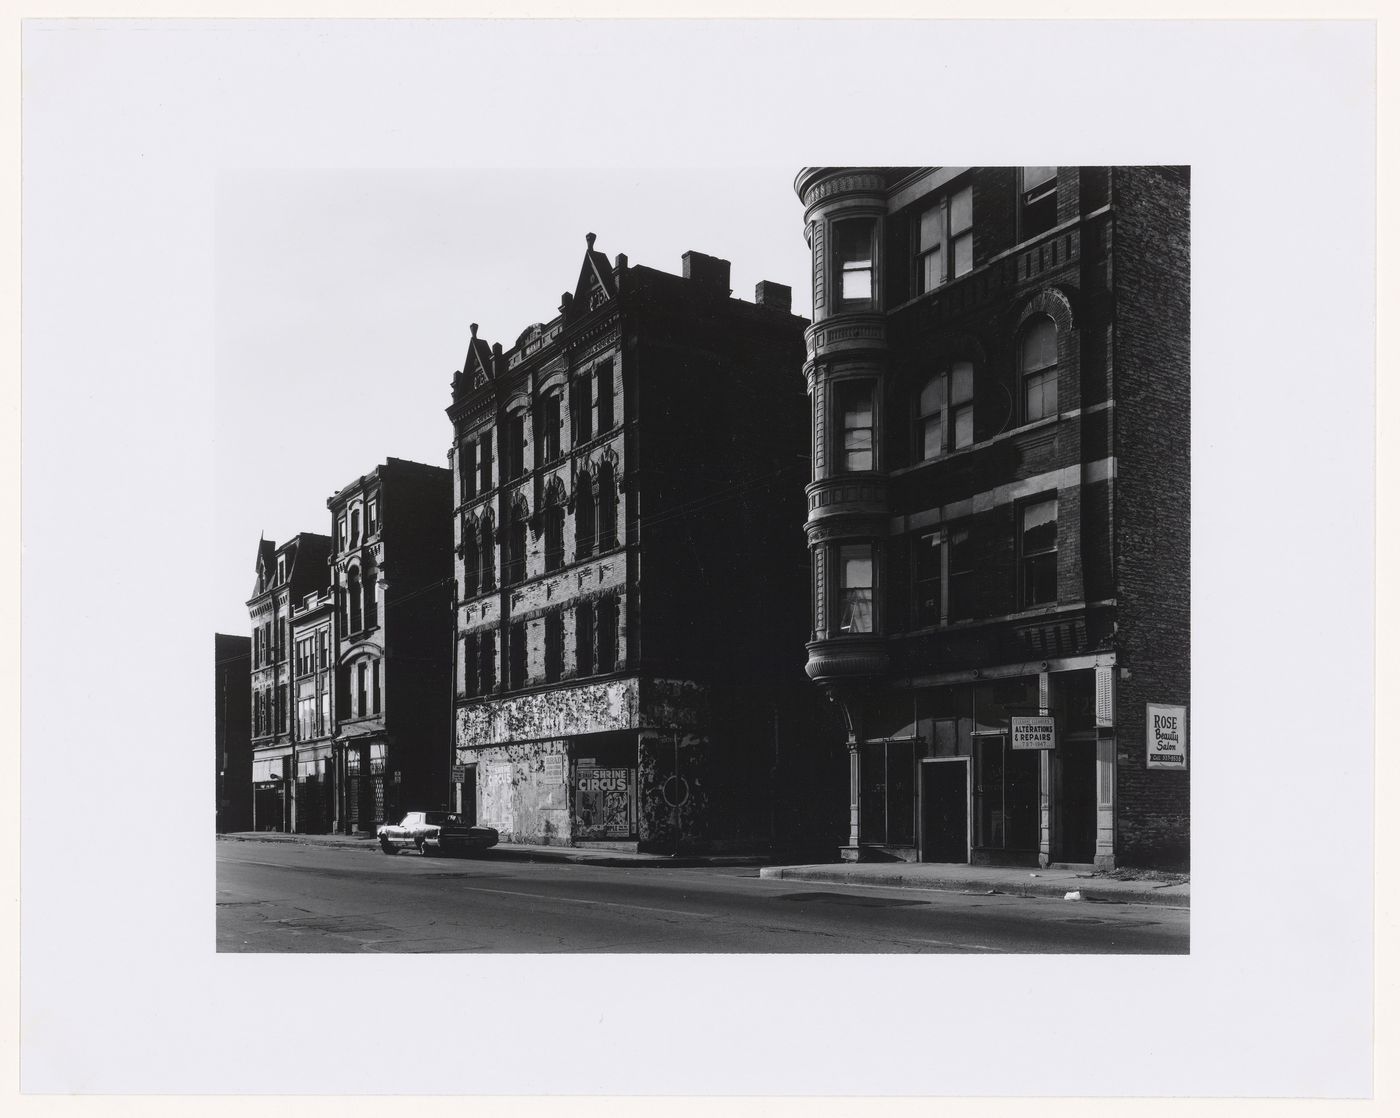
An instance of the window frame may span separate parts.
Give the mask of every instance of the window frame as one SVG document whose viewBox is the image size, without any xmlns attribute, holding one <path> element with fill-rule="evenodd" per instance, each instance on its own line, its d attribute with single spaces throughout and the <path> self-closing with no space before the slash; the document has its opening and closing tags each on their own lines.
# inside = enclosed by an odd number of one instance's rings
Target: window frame
<svg viewBox="0 0 1400 1118">
<path fill-rule="evenodd" d="M 1017 605 L 1021 610 L 1058 605 L 1058 490 L 1028 497 L 1016 503 Z M 1028 550 L 1026 544 L 1026 518 L 1029 511 L 1045 505 L 1054 505 L 1055 538 L 1052 546 Z M 1031 577 L 1033 571 L 1045 567 L 1047 558 L 1051 577 L 1051 595 L 1047 598 L 1035 597 L 1033 585 L 1040 580 Z"/>
<path fill-rule="evenodd" d="M 972 181 L 964 179 L 961 184 L 944 191 L 936 200 L 912 214 L 912 289 L 916 297 L 934 291 L 967 274 L 975 268 L 975 198 Z M 937 225 L 938 241 L 936 246 L 924 243 L 925 219 L 931 215 Z M 954 227 L 955 204 L 965 196 L 967 201 L 967 224 Z M 936 251 L 940 257 L 935 277 L 929 278 L 925 260 Z M 960 250 L 966 244 L 966 258 Z"/>
<path fill-rule="evenodd" d="M 881 456 L 877 454 L 880 419 L 877 386 L 879 382 L 875 376 L 851 376 L 832 381 L 831 388 L 834 404 L 832 411 L 833 446 L 838 456 L 839 468 L 834 472 L 844 474 L 873 472 L 881 466 Z M 851 426 L 846 418 L 854 413 L 847 396 L 862 386 L 868 391 L 870 423 L 868 427 Z M 868 467 L 851 466 L 851 455 L 862 452 L 847 446 L 849 433 L 869 430 Z"/>
<path fill-rule="evenodd" d="M 539 425 L 540 447 L 542 465 L 558 461 L 562 456 L 562 393 L 558 388 L 548 390 L 540 397 Z"/>
<path fill-rule="evenodd" d="M 852 215 L 832 219 L 831 234 L 834 302 L 838 311 L 868 309 L 877 306 L 877 296 L 879 240 L 879 221 L 874 215 Z M 868 257 L 857 261 L 861 266 L 849 266 L 842 242 L 843 229 L 853 231 L 862 225 L 868 233 L 869 243 Z M 850 296 L 846 294 L 848 277 L 866 275 L 869 291 L 865 296 Z"/>
<path fill-rule="evenodd" d="M 869 637 L 880 633 L 882 620 L 878 606 L 880 551 L 878 543 L 873 540 L 843 540 L 833 544 L 832 559 L 835 569 L 832 581 L 834 598 L 831 616 L 835 635 L 840 638 L 853 637 Z M 868 591 L 869 627 L 864 629 L 847 629 L 842 624 L 847 598 L 847 591 Z M 862 548 L 867 551 L 870 568 L 870 581 L 868 586 L 847 585 L 846 551 L 854 551 Z"/>
<path fill-rule="evenodd" d="M 1060 326 L 1049 313 L 1039 312 L 1028 317 L 1021 327 L 1017 344 L 1018 400 L 1022 425 L 1057 417 L 1059 413 L 1058 387 L 1060 364 L 1059 354 L 1060 344 Z M 1054 359 L 1050 364 L 1038 366 L 1032 369 L 1027 368 L 1027 344 L 1033 331 L 1043 324 L 1048 324 L 1053 334 L 1054 344 Z M 1037 378 L 1036 387 L 1042 391 L 1039 415 L 1031 415 L 1030 398 L 1031 378 Z M 1044 401 L 1044 387 L 1047 382 L 1053 382 L 1054 406 L 1047 410 Z"/>
<path fill-rule="evenodd" d="M 976 444 L 975 420 L 976 386 L 976 363 L 968 359 L 958 359 L 943 363 L 923 381 L 916 406 L 914 441 L 918 452 L 917 462 L 933 461 Z M 929 420 L 936 416 L 939 421 L 939 446 L 931 452 L 927 445 L 927 429 Z M 958 379 L 957 374 L 964 366 L 967 370 L 968 392 L 965 399 L 953 399 Z M 927 390 L 936 381 L 940 382 L 938 405 L 925 412 L 924 400 Z M 965 414 L 968 422 L 968 437 L 965 443 L 957 443 L 958 422 Z"/>
<path fill-rule="evenodd" d="M 1029 167 L 1017 167 L 1017 227 L 1018 241 L 1028 240 L 1047 232 L 1058 224 L 1058 167 L 1049 168 L 1052 173 L 1046 178 L 1028 187 L 1026 183 Z M 1049 211 L 1048 223 L 1042 211 L 1038 207 Z"/>
</svg>

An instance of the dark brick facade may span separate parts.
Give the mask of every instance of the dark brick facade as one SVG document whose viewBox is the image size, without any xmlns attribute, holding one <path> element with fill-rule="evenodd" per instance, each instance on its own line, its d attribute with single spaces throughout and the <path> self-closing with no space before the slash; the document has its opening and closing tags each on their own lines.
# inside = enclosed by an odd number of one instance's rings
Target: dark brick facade
<svg viewBox="0 0 1400 1118">
<path fill-rule="evenodd" d="M 846 711 L 852 767 L 850 857 L 928 857 L 927 828 L 959 825 L 921 816 L 952 769 L 931 766 L 941 742 L 968 765 L 968 859 L 1183 865 L 1189 862 L 1189 772 L 1146 768 L 1145 704 L 1189 705 L 1189 176 L 1183 168 L 808 168 L 797 177 L 814 261 L 814 308 L 805 365 L 815 433 L 807 527 L 814 572 L 808 671 Z M 1038 777 L 1010 751 L 1012 717 L 1038 714 L 1061 718 L 1058 746 L 1036 758 Z M 893 774 L 893 755 L 875 724 L 892 726 L 914 769 L 887 784 L 859 774 L 866 763 Z M 840 570 L 852 561 L 851 577 L 871 580 L 869 615 L 850 612 Z M 892 820 L 894 788 L 901 819 L 918 816 L 915 832 L 891 826 L 873 839 L 860 822 Z M 842 410 L 841 400 L 863 384 L 873 391 L 873 418 Z M 976 689 L 990 678 L 1019 699 L 1009 708 Z M 863 459 L 843 450 L 870 427 L 873 450 Z M 966 402 L 951 389 L 954 367 L 973 381 Z M 873 243 L 873 259 L 841 254 L 847 244 Z M 1048 558 L 1042 521 L 1053 514 Z M 1038 831 L 1039 849 L 1016 845 Z"/>
</svg>

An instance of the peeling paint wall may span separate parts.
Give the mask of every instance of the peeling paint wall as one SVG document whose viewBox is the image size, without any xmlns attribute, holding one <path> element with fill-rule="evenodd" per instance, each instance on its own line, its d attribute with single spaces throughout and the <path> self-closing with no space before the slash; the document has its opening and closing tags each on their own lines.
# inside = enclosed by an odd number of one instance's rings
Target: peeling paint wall
<svg viewBox="0 0 1400 1118">
<path fill-rule="evenodd" d="M 638 728 L 640 682 L 634 678 L 531 693 L 458 707 L 456 741 L 459 752 L 489 746 L 563 738 L 567 736 Z M 458 764 L 472 761 L 472 756 L 459 756 Z"/>
<path fill-rule="evenodd" d="M 479 763 L 477 775 L 478 802 L 477 817 L 479 822 L 497 828 L 502 841 L 544 845 L 569 845 L 572 841 L 568 783 L 568 743 L 563 740 L 550 740 L 475 751 L 472 758 Z"/>
</svg>

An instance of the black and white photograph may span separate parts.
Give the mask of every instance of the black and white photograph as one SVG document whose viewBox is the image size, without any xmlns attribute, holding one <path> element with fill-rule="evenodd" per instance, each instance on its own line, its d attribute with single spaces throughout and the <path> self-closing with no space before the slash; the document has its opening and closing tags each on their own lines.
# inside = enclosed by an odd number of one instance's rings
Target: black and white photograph
<svg viewBox="0 0 1400 1118">
<path fill-rule="evenodd" d="M 247 520 L 244 577 L 227 595 L 248 621 L 217 637 L 218 941 L 220 951 L 1188 952 L 1190 892 L 1190 168 L 1180 167 L 942 167 L 737 169 L 725 175 L 557 171 L 429 178 L 349 175 L 230 184 L 222 279 L 217 446 Z M 649 242 L 721 237 L 723 256 L 693 248 L 653 264 L 590 230 L 553 246 L 543 236 L 592 201 L 601 181 L 615 198 L 688 197 L 677 215 L 753 206 L 746 221 L 618 219 Z M 415 358 L 446 325 L 424 321 L 440 299 L 403 297 L 433 281 L 466 303 L 521 307 L 514 322 L 471 322 L 436 364 L 465 353 L 426 415 L 387 417 L 426 392 L 385 392 L 386 378 L 433 383 Z M 745 258 L 785 241 L 810 255 L 799 271 L 737 288 L 731 256 L 766 278 L 771 262 Z M 329 479 L 292 534 L 252 535 L 313 478 Z M 301 338 L 321 326 L 335 385 L 300 371 Z M 421 435 L 422 461 L 374 449 L 389 426 Z M 482 211 L 511 232 L 495 257 L 472 221 Z M 553 219 L 535 217 L 547 183 L 563 187 Z M 269 404 L 286 422 L 259 434 Z"/>
<path fill-rule="evenodd" d="M 1372 1092 L 1375 556 L 1375 25 L 893 20 L 43 20 L 23 28 L 23 493 L 20 1080 L 26 1094 L 1134 1097 L 1367 1096 Z"/>
</svg>

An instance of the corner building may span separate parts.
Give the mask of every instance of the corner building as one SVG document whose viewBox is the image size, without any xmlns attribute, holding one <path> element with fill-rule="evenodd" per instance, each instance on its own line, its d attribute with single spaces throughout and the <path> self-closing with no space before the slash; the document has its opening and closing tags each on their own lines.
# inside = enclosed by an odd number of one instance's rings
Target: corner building
<svg viewBox="0 0 1400 1118">
<path fill-rule="evenodd" d="M 812 255 L 813 314 L 805 370 L 814 427 L 806 528 L 813 565 L 807 672 L 838 704 L 846 720 L 851 821 L 842 857 L 1006 864 L 1189 865 L 1188 711 L 1189 699 L 1189 173 L 1182 167 L 805 168 L 795 180 Z"/>
<path fill-rule="evenodd" d="M 806 633 L 806 550 L 800 529 L 807 435 L 801 376 L 804 319 L 791 314 L 791 289 L 764 281 L 753 304 L 730 298 L 729 262 L 696 252 L 685 253 L 681 276 L 606 258 L 589 234 L 579 273 L 553 319 L 529 326 L 509 349 L 487 343 L 472 325 L 469 353 L 452 386 L 457 612 L 454 806 L 499 829 L 504 842 L 615 845 L 642 850 L 721 849 L 816 837 L 824 806 L 839 821 L 839 797 L 820 798 L 812 710 L 819 698 L 793 654 Z M 828 760 L 840 764 L 839 736 Z"/>
</svg>

